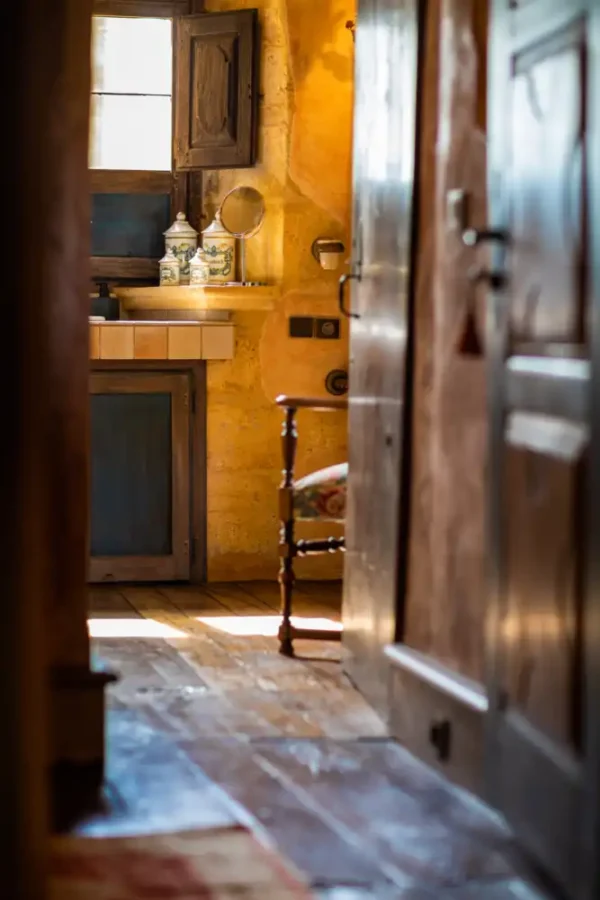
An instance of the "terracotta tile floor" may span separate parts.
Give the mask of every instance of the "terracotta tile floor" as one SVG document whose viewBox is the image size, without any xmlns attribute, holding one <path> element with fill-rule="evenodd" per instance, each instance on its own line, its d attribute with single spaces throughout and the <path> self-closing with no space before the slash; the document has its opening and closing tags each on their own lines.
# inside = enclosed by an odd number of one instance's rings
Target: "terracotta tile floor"
<svg viewBox="0 0 600 900">
<path fill-rule="evenodd" d="M 339 642 L 297 642 L 298 659 L 290 660 L 277 655 L 278 585 L 259 582 L 198 587 L 100 587 L 90 589 L 90 619 L 95 651 L 121 678 L 108 694 L 109 742 L 106 809 L 80 825 L 79 831 L 96 835 L 208 827 L 243 822 L 267 835 L 313 884 L 315 896 L 337 900 L 364 900 L 371 898 L 414 900 L 532 900 L 543 897 L 525 881 L 529 873 L 517 846 L 493 815 L 475 800 L 454 789 L 388 738 L 385 726 L 341 672 Z M 340 623 L 340 587 L 330 583 L 300 583 L 295 608 L 300 617 Z"/>
</svg>

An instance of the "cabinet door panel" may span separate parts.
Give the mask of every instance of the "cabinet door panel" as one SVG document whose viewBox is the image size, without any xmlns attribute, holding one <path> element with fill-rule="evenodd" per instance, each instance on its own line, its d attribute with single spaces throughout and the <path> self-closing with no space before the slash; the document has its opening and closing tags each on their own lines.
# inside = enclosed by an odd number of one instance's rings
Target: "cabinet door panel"
<svg viewBox="0 0 600 900">
<path fill-rule="evenodd" d="M 188 384 L 187 376 L 179 374 L 93 373 L 91 387 L 91 475 L 90 580 L 174 580 L 189 578 L 189 528 L 190 514 Z"/>
<path fill-rule="evenodd" d="M 171 399 L 169 394 L 101 394 L 91 396 L 91 438 L 93 450 L 91 501 L 93 513 L 91 525 L 91 556 L 171 555 L 172 551 L 171 504 Z"/>
</svg>

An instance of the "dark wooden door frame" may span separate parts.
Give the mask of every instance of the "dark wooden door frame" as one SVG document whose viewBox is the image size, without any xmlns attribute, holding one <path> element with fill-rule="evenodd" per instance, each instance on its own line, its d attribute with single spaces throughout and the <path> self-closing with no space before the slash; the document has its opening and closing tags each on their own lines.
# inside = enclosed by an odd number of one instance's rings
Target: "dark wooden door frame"
<svg viewBox="0 0 600 900">
<path fill-rule="evenodd" d="M 3 330 L 5 341 L 2 363 L 4 372 L 2 502 L 6 525 L 1 546 L 3 582 L 2 625 L 0 629 L 2 736 L 0 744 L 0 790 L 4 854 L 2 880 L 3 893 L 14 898 L 46 897 L 49 845 L 48 780 L 59 771 L 63 792 L 82 807 L 93 802 L 91 777 L 101 774 L 104 749 L 102 693 L 105 681 L 91 672 L 86 617 L 88 442 L 88 317 L 81 301 L 89 287 L 89 179 L 87 165 L 91 0 L 22 0 L 4 5 L 0 41 L 4 80 L 12 86 L 3 94 L 4 119 L 10 131 L 4 167 L 3 211 L 6 218 L 21 236 L 34 224 L 35 250 L 27 239 L 14 242 L 11 264 L 4 273 Z"/>
</svg>

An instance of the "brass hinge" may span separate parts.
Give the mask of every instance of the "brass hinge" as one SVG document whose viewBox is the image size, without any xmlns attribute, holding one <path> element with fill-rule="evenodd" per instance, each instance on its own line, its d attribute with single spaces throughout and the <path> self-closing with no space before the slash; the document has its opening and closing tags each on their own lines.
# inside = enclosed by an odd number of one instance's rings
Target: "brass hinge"
<svg viewBox="0 0 600 900">
<path fill-rule="evenodd" d="M 196 392 L 192 391 L 191 393 L 186 391 L 183 396 L 183 401 L 185 408 L 190 409 L 192 413 L 196 413 Z"/>
<path fill-rule="evenodd" d="M 189 556 L 190 562 L 192 564 L 195 562 L 197 553 L 197 542 L 195 538 L 184 541 L 184 551 L 187 556 Z"/>
</svg>

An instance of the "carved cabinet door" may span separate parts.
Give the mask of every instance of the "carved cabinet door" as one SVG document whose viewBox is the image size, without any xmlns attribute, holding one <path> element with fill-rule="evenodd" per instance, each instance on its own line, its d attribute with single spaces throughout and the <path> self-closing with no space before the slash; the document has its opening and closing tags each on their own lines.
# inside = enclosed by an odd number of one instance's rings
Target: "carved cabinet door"
<svg viewBox="0 0 600 900">
<path fill-rule="evenodd" d="M 598 810 L 600 691 L 600 611 L 598 578 L 600 475 L 598 339 L 600 238 L 599 226 L 600 134 L 599 4 L 589 0 L 492 0 L 489 94 L 489 186 L 491 217 L 490 229 L 466 233 L 489 283 L 487 339 L 490 368 L 490 554 L 492 594 L 489 609 L 489 695 L 487 781 L 490 798 L 545 868 L 572 898 L 588 900 L 598 896 Z"/>
</svg>

